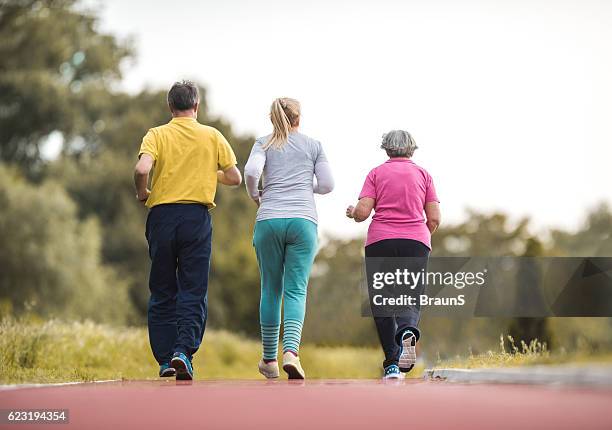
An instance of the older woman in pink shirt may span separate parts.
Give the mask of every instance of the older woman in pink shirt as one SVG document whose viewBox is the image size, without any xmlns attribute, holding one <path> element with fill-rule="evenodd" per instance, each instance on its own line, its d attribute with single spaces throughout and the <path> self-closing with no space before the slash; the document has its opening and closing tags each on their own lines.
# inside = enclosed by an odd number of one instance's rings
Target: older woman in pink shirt
<svg viewBox="0 0 612 430">
<path fill-rule="evenodd" d="M 431 235 L 437 228 L 440 222 L 439 202 L 432 179 L 427 171 L 413 162 L 411 158 L 417 147 L 414 140 L 408 132 L 400 130 L 393 130 L 383 136 L 381 148 L 385 150 L 389 158 L 386 162 L 372 169 L 367 176 L 356 206 L 349 206 L 345 214 L 357 222 L 362 222 L 369 218 L 373 209 L 375 213 L 368 230 L 365 251 L 366 257 L 428 257 L 431 249 Z M 400 378 L 412 369 L 416 360 L 416 344 L 420 336 L 418 325 L 420 314 L 420 307 L 410 307 L 406 313 L 388 317 L 374 317 L 380 341 L 385 354 L 384 366 L 384 378 Z"/>
</svg>

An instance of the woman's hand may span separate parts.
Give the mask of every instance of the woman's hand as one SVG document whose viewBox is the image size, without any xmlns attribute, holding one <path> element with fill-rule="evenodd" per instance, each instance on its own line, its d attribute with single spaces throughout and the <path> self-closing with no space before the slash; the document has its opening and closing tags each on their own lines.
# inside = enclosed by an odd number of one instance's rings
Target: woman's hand
<svg viewBox="0 0 612 430">
<path fill-rule="evenodd" d="M 251 197 L 251 198 L 255 203 L 258 206 L 256 207 L 260 207 L 262 195 L 263 194 L 262 190 L 258 190 L 258 194 L 257 197 Z"/>
<path fill-rule="evenodd" d="M 346 211 L 346 216 L 352 219 L 356 222 L 362 222 L 368 219 L 375 205 L 375 199 L 368 197 L 362 197 L 358 202 L 356 206 L 349 205 Z"/>
</svg>

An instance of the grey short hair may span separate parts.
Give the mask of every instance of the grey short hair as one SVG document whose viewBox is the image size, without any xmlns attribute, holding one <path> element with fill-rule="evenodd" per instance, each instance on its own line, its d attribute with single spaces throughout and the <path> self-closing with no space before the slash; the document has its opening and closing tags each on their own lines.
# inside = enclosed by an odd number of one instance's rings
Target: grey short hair
<svg viewBox="0 0 612 430">
<path fill-rule="evenodd" d="M 382 138 L 381 148 L 384 149 L 389 157 L 412 157 L 412 156 L 417 148 L 415 141 L 411 135 L 407 131 L 399 130 L 393 130 L 384 134 Z"/>
<path fill-rule="evenodd" d="M 191 81 L 184 80 L 180 82 L 175 82 L 169 91 L 167 97 L 168 104 L 171 110 L 176 111 L 183 111 L 195 108 L 196 104 L 200 102 L 199 92 L 197 86 Z"/>
</svg>

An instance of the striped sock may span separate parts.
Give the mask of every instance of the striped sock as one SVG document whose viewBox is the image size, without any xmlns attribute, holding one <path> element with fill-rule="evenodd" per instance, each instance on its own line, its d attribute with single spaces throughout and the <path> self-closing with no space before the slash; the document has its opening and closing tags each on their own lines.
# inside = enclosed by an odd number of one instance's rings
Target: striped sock
<svg viewBox="0 0 612 430">
<path fill-rule="evenodd" d="M 293 319 L 288 319 L 284 321 L 283 336 L 283 352 L 291 351 L 298 355 L 301 336 L 302 326 L 302 321 Z"/>
<path fill-rule="evenodd" d="M 276 360 L 278 352 L 278 343 L 280 327 L 280 324 L 272 325 L 261 324 L 261 333 L 263 349 L 263 360 Z"/>
</svg>

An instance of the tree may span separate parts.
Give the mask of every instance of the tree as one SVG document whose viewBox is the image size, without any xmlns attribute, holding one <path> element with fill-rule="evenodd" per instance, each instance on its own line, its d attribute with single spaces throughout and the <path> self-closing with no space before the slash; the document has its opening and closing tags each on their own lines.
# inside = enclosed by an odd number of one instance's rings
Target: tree
<svg viewBox="0 0 612 430">
<path fill-rule="evenodd" d="M 542 267 L 535 258 L 545 256 L 545 249 L 540 241 L 533 237 L 526 240 L 525 252 L 522 255 L 519 265 L 517 276 L 517 296 L 515 302 L 515 306 L 528 314 L 531 312 L 543 309 L 545 306 L 545 300 L 542 291 L 527 291 L 527 289 L 536 286 L 542 288 Z M 541 317 L 517 317 L 512 320 L 508 327 L 508 333 L 518 348 L 521 344 L 530 345 L 532 341 L 537 341 L 545 345 L 549 348 L 553 347 L 553 340 L 547 318 Z M 525 302 L 524 297 L 529 297 L 534 302 Z M 514 351 L 508 343 L 508 350 Z M 509 340 L 505 338 L 505 343 Z M 523 351 L 520 347 L 518 351 Z"/>
<path fill-rule="evenodd" d="M 584 223 L 578 230 L 573 232 L 556 229 L 552 230 L 551 234 L 553 247 L 552 251 L 555 255 L 568 256 L 594 256 L 605 257 L 612 256 L 612 210 L 608 204 L 603 202 L 592 209 L 588 214 Z"/>
<path fill-rule="evenodd" d="M 16 313 L 29 308 L 44 316 L 62 316 L 70 318 L 84 318 L 117 323 L 126 322 L 130 316 L 131 308 L 127 293 L 127 284 L 119 278 L 113 270 L 102 264 L 100 252 L 101 244 L 100 230 L 96 219 L 78 220 L 76 206 L 59 184 L 47 180 L 39 186 L 30 185 L 15 169 L 8 169 L 0 165 L 0 203 L 3 209 L 0 213 L 0 235 L 4 243 L 0 250 L 0 297 L 9 302 Z"/>
<path fill-rule="evenodd" d="M 326 244 L 318 253 L 312 272 L 308 293 L 307 310 L 303 333 L 304 340 L 326 345 L 378 345 L 377 336 L 372 318 L 362 317 L 362 299 L 367 296 L 362 284 L 363 280 L 364 254 L 363 239 L 344 240 L 330 237 Z"/>
<path fill-rule="evenodd" d="M 519 255 L 525 250 L 525 242 L 529 235 L 528 227 L 529 220 L 524 218 L 513 224 L 506 214 L 500 213 L 486 214 L 477 212 L 473 210 L 467 210 L 466 221 L 457 225 L 444 226 L 432 236 L 432 247 L 434 256 L 481 256 L 485 257 L 498 256 L 514 256 Z"/>
<path fill-rule="evenodd" d="M 111 35 L 101 33 L 96 29 L 97 17 L 75 0 L 10 0 L 2 3 L 0 15 L 0 54 L 4 58 L 0 68 L 0 159 L 18 166 L 29 178 L 46 179 L 62 184 L 72 200 L 78 204 L 78 215 L 81 221 L 96 219 L 101 230 L 101 249 L 103 262 L 111 267 L 129 286 L 129 295 L 140 317 L 132 322 L 144 322 L 147 308 L 149 263 L 144 232 L 146 211 L 134 197 L 131 175 L 142 137 L 151 128 L 170 120 L 165 91 L 144 91 L 134 95 L 111 90 L 120 77 L 120 64 L 132 54 L 130 46 Z M 250 333 L 257 334 L 259 285 L 258 272 L 251 240 L 256 208 L 242 189 L 227 189 L 220 187 L 217 198 L 218 206 L 212 212 L 215 227 L 210 288 L 210 319 L 212 324 Z M 219 129 L 233 145 L 241 168 L 248 157 L 254 138 L 236 136 L 227 122 L 210 116 L 206 110 L 206 92 L 201 88 L 202 99 L 199 120 Z M 60 159 L 42 163 L 40 150 L 49 134 L 54 131 L 62 132 L 65 149 Z"/>
<path fill-rule="evenodd" d="M 101 33 L 96 30 L 97 19 L 95 15 L 82 9 L 76 9 L 77 0 L 5 0 L 0 5 L 0 104 L 0 160 L 17 164 L 27 171 L 40 167 L 41 147 L 48 135 L 55 131 L 61 132 L 69 145 L 79 142 L 78 136 L 88 133 L 96 124 L 82 115 L 86 104 L 95 104 L 96 100 L 92 94 L 106 89 L 120 77 L 120 64 L 132 51 L 127 44 L 119 42 L 114 36 Z"/>
</svg>

